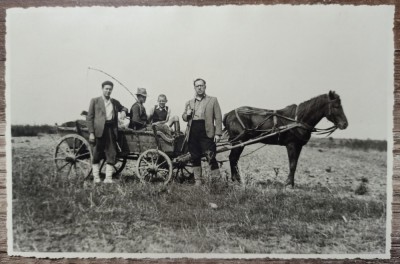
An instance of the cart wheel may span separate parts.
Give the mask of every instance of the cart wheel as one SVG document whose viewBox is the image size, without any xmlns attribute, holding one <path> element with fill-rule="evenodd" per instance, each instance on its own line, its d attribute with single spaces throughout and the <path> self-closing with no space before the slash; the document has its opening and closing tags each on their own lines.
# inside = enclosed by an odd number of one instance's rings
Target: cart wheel
<svg viewBox="0 0 400 264">
<path fill-rule="evenodd" d="M 92 153 L 89 144 L 86 139 L 79 135 L 67 135 L 62 138 L 56 147 L 54 155 L 55 166 L 57 175 L 62 176 L 62 179 L 70 179 L 74 177 L 77 179 L 85 180 L 91 173 L 92 166 L 91 162 L 92 158 Z"/>
<path fill-rule="evenodd" d="M 184 181 L 190 182 L 194 181 L 194 176 L 193 172 L 192 167 L 184 164 L 180 165 L 178 165 L 174 167 L 174 178 L 177 182 L 181 183 L 186 182 Z"/>
<path fill-rule="evenodd" d="M 118 177 L 124 168 L 126 164 L 127 160 L 127 158 L 123 157 L 119 157 L 116 159 L 116 163 L 113 165 L 114 169 L 113 178 L 116 177 Z M 105 159 L 103 159 L 100 163 L 100 172 L 105 175 L 105 170 L 106 166 Z"/>
<path fill-rule="evenodd" d="M 161 182 L 166 185 L 170 180 L 172 175 L 172 163 L 168 155 L 163 152 L 159 150 L 153 149 L 149 149 L 142 153 L 139 157 L 137 163 L 136 169 L 136 173 L 139 178 L 141 182 Z"/>
</svg>

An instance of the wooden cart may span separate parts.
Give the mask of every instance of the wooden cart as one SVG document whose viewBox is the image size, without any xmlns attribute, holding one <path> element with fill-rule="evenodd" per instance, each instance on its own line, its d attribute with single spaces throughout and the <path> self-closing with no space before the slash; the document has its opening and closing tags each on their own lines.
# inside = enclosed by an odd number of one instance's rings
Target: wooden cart
<svg viewBox="0 0 400 264">
<path fill-rule="evenodd" d="M 180 180 L 193 177 L 190 166 L 187 162 L 171 162 L 177 157 L 183 157 L 186 155 L 182 151 L 182 147 L 184 140 L 184 134 L 179 131 L 173 132 L 171 137 L 153 127 L 153 131 L 140 131 L 129 129 L 119 128 L 118 133 L 118 145 L 119 151 L 117 155 L 117 161 L 114 167 L 114 177 L 118 177 L 125 167 L 128 160 L 138 160 L 135 169 L 136 174 L 142 182 L 159 182 L 166 184 L 173 178 Z M 92 162 L 92 147 L 89 143 L 89 133 L 86 125 L 86 121 L 80 120 L 65 123 L 57 128 L 58 132 L 62 137 L 55 148 L 54 159 L 57 174 L 63 177 L 77 177 L 83 180 L 91 178 Z M 103 159 L 99 165 L 104 175 L 105 168 L 105 159 Z"/>
</svg>

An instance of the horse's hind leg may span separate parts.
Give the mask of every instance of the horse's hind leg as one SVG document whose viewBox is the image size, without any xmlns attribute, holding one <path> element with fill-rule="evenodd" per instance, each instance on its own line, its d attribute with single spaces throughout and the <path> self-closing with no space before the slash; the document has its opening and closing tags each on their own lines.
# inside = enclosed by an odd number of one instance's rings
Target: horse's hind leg
<svg viewBox="0 0 400 264">
<path fill-rule="evenodd" d="M 294 176 L 296 171 L 298 159 L 300 155 L 302 149 L 302 145 L 300 145 L 292 143 L 287 145 L 286 146 L 288 154 L 289 162 L 289 167 L 290 171 L 288 177 L 286 181 L 286 185 L 292 185 L 293 188 L 294 186 Z"/>
<path fill-rule="evenodd" d="M 231 177 L 232 181 L 236 181 L 241 182 L 240 174 L 238 170 L 237 164 L 244 147 L 237 147 L 239 148 L 232 149 L 230 153 L 229 157 L 231 172 Z"/>
</svg>

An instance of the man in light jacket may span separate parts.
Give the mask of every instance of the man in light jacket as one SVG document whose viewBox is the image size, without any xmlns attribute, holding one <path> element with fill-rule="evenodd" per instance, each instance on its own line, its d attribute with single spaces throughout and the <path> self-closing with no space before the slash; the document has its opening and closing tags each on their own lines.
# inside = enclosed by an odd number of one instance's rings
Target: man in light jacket
<svg viewBox="0 0 400 264">
<path fill-rule="evenodd" d="M 186 137 L 189 151 L 190 152 L 193 164 L 193 171 L 196 185 L 201 185 L 202 180 L 201 157 L 205 155 L 211 167 L 211 177 L 216 179 L 220 174 L 218 164 L 215 157 L 216 155 L 216 143 L 220 140 L 222 133 L 222 116 L 220 107 L 216 97 L 209 96 L 205 94 L 206 86 L 206 81 L 199 78 L 194 81 L 195 97 L 187 102 L 185 106 L 185 110 L 182 116 L 184 121 L 188 122 L 186 133 Z"/>
</svg>

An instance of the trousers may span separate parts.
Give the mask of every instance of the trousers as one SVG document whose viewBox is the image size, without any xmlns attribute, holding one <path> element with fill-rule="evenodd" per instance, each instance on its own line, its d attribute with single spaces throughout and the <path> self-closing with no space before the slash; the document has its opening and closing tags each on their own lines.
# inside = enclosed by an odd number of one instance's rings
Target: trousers
<svg viewBox="0 0 400 264">
<path fill-rule="evenodd" d="M 191 155 L 193 166 L 201 166 L 201 160 L 202 156 L 205 156 L 211 167 L 211 170 L 217 169 L 219 168 L 218 164 L 216 160 L 216 145 L 213 138 L 209 138 L 206 133 L 205 126 L 205 120 L 193 120 L 191 124 L 189 139 L 188 145 L 189 151 Z"/>
<path fill-rule="evenodd" d="M 93 164 L 95 164 L 99 163 L 101 159 L 105 157 L 107 164 L 114 165 L 116 162 L 117 149 L 116 140 L 113 130 L 113 126 L 110 122 L 106 122 L 103 133 L 101 137 L 96 137 L 96 141 L 94 146 L 93 149 L 93 161 L 92 159 Z"/>
</svg>

